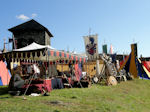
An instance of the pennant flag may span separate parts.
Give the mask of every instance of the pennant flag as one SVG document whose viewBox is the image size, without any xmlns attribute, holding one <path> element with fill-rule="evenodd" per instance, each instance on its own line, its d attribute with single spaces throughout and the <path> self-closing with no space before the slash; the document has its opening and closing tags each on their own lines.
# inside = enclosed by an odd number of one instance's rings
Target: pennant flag
<svg viewBox="0 0 150 112">
<path fill-rule="evenodd" d="M 114 50 L 113 52 L 113 47 L 114 46 L 110 45 L 110 54 L 113 54 Z"/>
<path fill-rule="evenodd" d="M 51 54 L 49 49 L 48 52 L 48 56 L 52 55 Z"/>
<path fill-rule="evenodd" d="M 53 56 L 54 56 L 54 51 L 50 51 L 50 55 Z"/>
<path fill-rule="evenodd" d="M 106 44 L 102 46 L 103 50 L 103 53 L 107 54 L 107 45 Z"/>
</svg>

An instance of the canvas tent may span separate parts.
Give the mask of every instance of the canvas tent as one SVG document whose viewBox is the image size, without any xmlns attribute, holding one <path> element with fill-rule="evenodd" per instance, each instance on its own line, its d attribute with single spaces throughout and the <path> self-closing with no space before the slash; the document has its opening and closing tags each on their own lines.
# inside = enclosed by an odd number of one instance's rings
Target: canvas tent
<svg viewBox="0 0 150 112">
<path fill-rule="evenodd" d="M 29 45 L 19 49 L 15 49 L 12 51 L 25 51 L 36 50 L 45 48 L 54 49 L 54 48 L 48 45 L 45 46 L 43 45 L 38 44 L 34 42 L 33 43 Z"/>
<path fill-rule="evenodd" d="M 136 59 L 137 61 L 136 52 L 135 45 L 137 44 L 132 44 L 131 47 L 131 51 L 130 55 L 126 58 L 125 62 L 121 65 L 120 70 L 124 68 L 127 72 L 128 72 L 135 78 L 139 77 L 138 76 L 137 63 Z"/>
<path fill-rule="evenodd" d="M 1 58 L 6 58 L 9 63 L 10 61 L 11 65 L 11 69 L 13 69 L 13 65 L 14 63 L 19 65 L 25 63 L 23 64 L 36 63 L 45 63 L 43 64 L 47 67 L 46 68 L 51 65 L 67 64 L 72 63 L 72 64 L 79 63 L 84 63 L 86 61 L 86 57 L 81 55 L 70 53 L 63 51 L 57 50 L 48 45 L 40 45 L 36 43 L 33 43 L 25 47 L 19 49 L 15 49 L 11 52 L 4 53 L 0 55 Z"/>
<path fill-rule="evenodd" d="M 8 85 L 11 77 L 11 73 L 10 72 L 7 68 L 7 65 L 5 61 L 4 63 L 1 59 L 0 64 L 0 86 L 7 85 Z"/>
<path fill-rule="evenodd" d="M 132 44 L 131 47 L 131 52 L 129 56 L 127 57 L 125 61 L 121 66 L 119 70 L 123 69 L 123 68 L 132 75 L 133 75 L 134 78 L 139 78 L 137 77 L 144 79 L 150 79 L 150 61 L 142 61 L 139 59 L 138 58 L 136 55 L 136 53 L 135 44 Z"/>
<path fill-rule="evenodd" d="M 46 45 L 40 45 L 36 43 L 33 43 L 25 47 L 19 49 L 15 49 L 11 52 L 3 53 L 0 57 L 8 59 L 14 62 L 19 62 L 17 61 L 24 62 L 30 62 L 37 61 L 54 62 L 55 60 L 55 63 L 60 62 L 59 60 L 61 59 L 62 60 L 61 63 L 64 62 L 70 62 L 68 61 L 64 61 L 67 60 L 82 62 L 85 62 L 87 57 L 76 54 L 70 53 L 63 51 L 57 50 L 48 45 L 44 46 Z"/>
<path fill-rule="evenodd" d="M 15 63 L 25 64 L 26 63 L 28 64 L 37 63 L 41 62 L 43 67 L 46 68 L 46 74 L 44 74 L 46 79 L 46 80 L 43 81 L 49 81 L 49 85 L 50 85 L 51 79 L 49 79 L 50 77 L 47 75 L 51 75 L 53 72 L 54 71 L 49 71 L 48 64 L 53 70 L 53 68 L 57 69 L 51 65 L 57 65 L 61 64 L 63 67 L 63 64 L 69 65 L 71 62 L 71 64 L 84 63 L 86 60 L 86 58 L 87 57 L 76 54 L 70 53 L 63 51 L 57 50 L 53 48 L 50 46 L 40 45 L 36 43 L 33 43 L 25 47 L 18 49 L 14 49 L 13 51 L 1 54 L 0 57 L 3 58 L 4 58 L 11 63 L 14 63 L 10 65 L 12 66 Z M 77 67 L 76 70 L 78 70 L 76 74 L 76 75 L 81 75 L 81 73 L 80 67 Z M 78 79 L 79 81 L 81 76 L 79 76 Z M 47 77 L 47 76 L 49 77 L 48 79 Z M 48 74 L 47 72 L 48 70 Z M 44 65 L 46 66 L 43 66 Z"/>
<path fill-rule="evenodd" d="M 138 64 L 138 76 L 142 79 L 150 79 L 150 61 L 142 61 L 139 59 L 137 60 Z"/>
</svg>

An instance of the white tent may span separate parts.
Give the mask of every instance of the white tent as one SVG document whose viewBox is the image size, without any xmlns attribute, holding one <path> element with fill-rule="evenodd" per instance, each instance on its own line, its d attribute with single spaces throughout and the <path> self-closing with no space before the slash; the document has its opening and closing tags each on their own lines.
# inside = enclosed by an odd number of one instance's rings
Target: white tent
<svg viewBox="0 0 150 112">
<path fill-rule="evenodd" d="M 84 62 L 86 61 L 86 57 L 78 54 L 70 53 L 64 51 L 58 50 L 57 50 L 54 48 L 48 45 L 41 45 L 34 42 L 33 43 L 29 45 L 19 49 L 15 49 L 11 52 L 0 54 L 4 56 L 1 57 L 5 57 L 8 58 L 13 59 L 13 62 L 23 61 L 24 62 L 41 61 L 46 61 L 44 62 L 52 61 L 56 61 L 54 62 L 61 60 L 63 60 L 64 63 L 64 60 L 76 61 L 81 62 L 81 61 Z"/>
<path fill-rule="evenodd" d="M 54 51 L 54 48 L 48 45 L 41 45 L 34 42 L 33 43 L 29 45 L 19 49 L 15 49 L 12 51 L 26 51 L 35 50 L 47 48 L 49 49 L 53 49 Z"/>
</svg>

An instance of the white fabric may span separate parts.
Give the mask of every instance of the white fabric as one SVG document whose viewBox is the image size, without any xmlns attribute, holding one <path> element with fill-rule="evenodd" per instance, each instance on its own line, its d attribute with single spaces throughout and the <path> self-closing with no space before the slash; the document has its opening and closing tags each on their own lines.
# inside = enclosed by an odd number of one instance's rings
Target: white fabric
<svg viewBox="0 0 150 112">
<path fill-rule="evenodd" d="M 34 93 L 30 93 L 32 94 L 28 96 L 40 96 L 40 94 Z"/>
<path fill-rule="evenodd" d="M 33 43 L 25 47 L 19 49 L 15 49 L 12 51 L 25 51 L 34 50 L 41 49 L 45 48 L 54 49 L 54 48 L 48 45 L 41 45 L 34 42 Z"/>
<path fill-rule="evenodd" d="M 38 67 L 38 65 L 37 67 L 34 63 L 33 66 L 34 73 L 40 74 L 40 69 Z"/>
<path fill-rule="evenodd" d="M 86 72 L 82 72 L 82 77 L 85 77 L 86 76 Z"/>
</svg>

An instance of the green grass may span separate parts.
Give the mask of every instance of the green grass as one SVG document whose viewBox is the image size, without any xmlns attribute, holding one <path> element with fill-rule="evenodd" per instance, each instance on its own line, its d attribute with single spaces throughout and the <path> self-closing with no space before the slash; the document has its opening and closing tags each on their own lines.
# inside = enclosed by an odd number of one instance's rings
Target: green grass
<svg viewBox="0 0 150 112">
<path fill-rule="evenodd" d="M 122 82 L 116 86 L 108 86 L 92 85 L 92 87 L 88 88 L 77 88 L 69 89 L 53 90 L 50 94 L 50 96 L 44 96 L 34 97 L 26 96 L 27 100 L 23 100 L 22 96 L 16 97 L 9 96 L 7 93 L 7 87 L 0 87 L 0 112 L 150 112 L 150 81 L 148 80 L 141 80 L 137 79 L 132 81 Z"/>
</svg>

